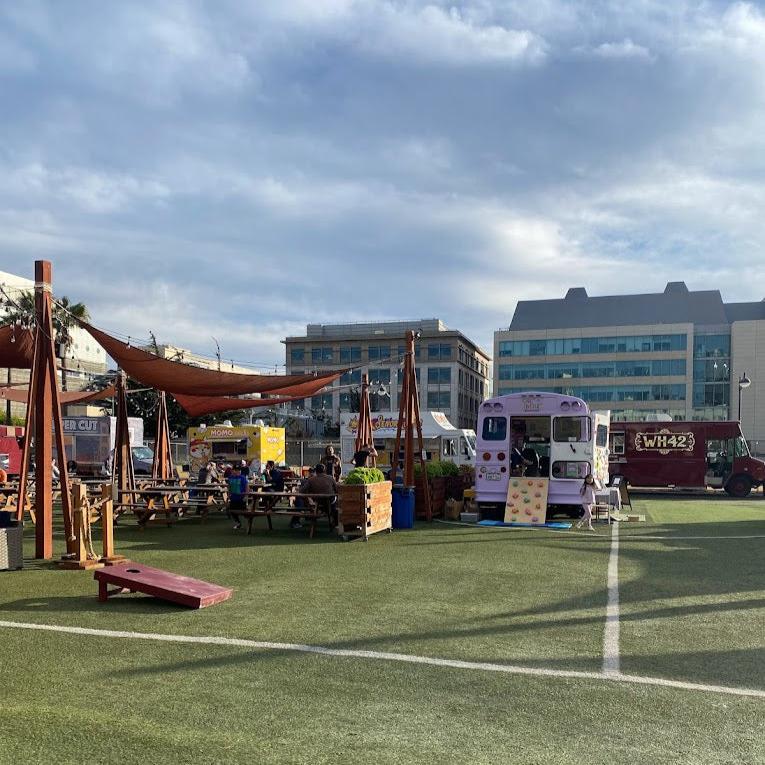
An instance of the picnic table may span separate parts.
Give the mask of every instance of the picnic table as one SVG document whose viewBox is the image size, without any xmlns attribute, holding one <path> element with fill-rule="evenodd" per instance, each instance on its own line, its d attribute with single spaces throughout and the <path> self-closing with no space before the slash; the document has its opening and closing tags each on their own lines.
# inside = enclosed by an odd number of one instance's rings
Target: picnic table
<svg viewBox="0 0 765 765">
<path fill-rule="evenodd" d="M 318 519 L 326 517 L 331 529 L 332 525 L 332 509 L 337 499 L 335 495 L 308 493 L 298 493 L 294 491 L 283 491 L 279 492 L 267 491 L 249 492 L 243 496 L 256 498 L 251 508 L 240 510 L 230 510 L 232 516 L 244 517 L 247 521 L 247 533 L 251 535 L 253 523 L 256 517 L 266 517 L 269 530 L 273 530 L 272 519 L 274 515 L 295 517 L 310 521 L 309 532 L 309 537 L 313 538 Z M 314 507 L 298 508 L 294 507 L 293 500 L 303 498 L 314 503 Z"/>
<path fill-rule="evenodd" d="M 14 484 L 8 483 L 0 487 L 0 510 L 9 511 L 15 515 L 17 507 L 18 485 L 18 481 Z M 28 485 L 28 489 L 24 498 L 24 511 L 30 513 L 33 521 L 35 520 L 34 509 L 32 505 L 33 491 L 33 486 Z"/>
</svg>

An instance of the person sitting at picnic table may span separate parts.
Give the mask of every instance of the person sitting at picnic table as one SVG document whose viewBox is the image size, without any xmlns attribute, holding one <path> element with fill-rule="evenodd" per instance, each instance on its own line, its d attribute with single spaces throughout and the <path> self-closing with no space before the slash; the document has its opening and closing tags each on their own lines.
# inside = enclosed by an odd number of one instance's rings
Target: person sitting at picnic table
<svg viewBox="0 0 765 765">
<path fill-rule="evenodd" d="M 240 462 L 240 472 L 243 476 L 249 480 L 250 469 L 246 460 L 242 459 Z"/>
<path fill-rule="evenodd" d="M 332 445 L 328 445 L 325 449 L 324 455 L 321 461 L 325 468 L 326 474 L 332 476 L 335 480 L 339 480 L 342 470 L 342 466 L 341 459 L 336 455 Z"/>
<path fill-rule="evenodd" d="M 0 486 L 4 486 L 7 482 L 8 480 L 8 475 L 6 471 L 1 467 L 0 468 Z"/>
<path fill-rule="evenodd" d="M 330 520 L 333 526 L 337 526 L 337 517 L 336 498 L 338 490 L 336 481 L 332 476 L 327 474 L 324 463 L 318 463 L 315 468 L 315 474 L 307 478 L 301 485 L 299 489 L 299 493 L 304 494 L 313 494 L 326 495 L 331 498 L 329 501 L 329 512 Z M 304 498 L 303 501 L 307 501 L 310 504 L 316 503 L 316 498 Z"/>
<path fill-rule="evenodd" d="M 240 516 L 236 511 L 246 510 L 246 494 L 248 490 L 248 483 L 246 477 L 243 476 L 238 465 L 232 467 L 231 475 L 226 480 L 228 486 L 229 496 L 229 515 L 234 521 L 234 529 L 240 529 L 241 525 Z"/>
<path fill-rule="evenodd" d="M 284 474 L 282 470 L 276 466 L 273 460 L 269 460 L 266 465 L 263 476 L 265 480 L 270 486 L 268 487 L 271 492 L 280 492 L 284 491 L 285 484 L 284 479 Z"/>
<path fill-rule="evenodd" d="M 370 457 L 377 458 L 378 454 L 373 444 L 371 443 L 367 443 L 360 448 L 353 456 L 349 463 L 354 465 L 356 468 L 366 467 Z"/>
<path fill-rule="evenodd" d="M 219 481 L 219 478 L 216 467 L 214 462 L 208 462 L 199 468 L 197 482 L 199 484 L 207 484 Z"/>
</svg>

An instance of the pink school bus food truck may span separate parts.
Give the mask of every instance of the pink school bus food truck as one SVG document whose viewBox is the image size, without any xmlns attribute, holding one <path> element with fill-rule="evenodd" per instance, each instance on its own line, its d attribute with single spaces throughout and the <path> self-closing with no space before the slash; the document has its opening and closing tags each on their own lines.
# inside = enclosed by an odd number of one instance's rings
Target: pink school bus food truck
<svg viewBox="0 0 765 765">
<path fill-rule="evenodd" d="M 476 451 L 476 499 L 483 516 L 502 518 L 504 511 L 511 473 L 511 454 L 515 446 L 532 464 L 526 468 L 528 474 L 549 479 L 548 504 L 555 511 L 578 514 L 581 504 L 580 490 L 584 477 L 591 472 L 604 486 L 608 481 L 608 445 L 610 413 L 606 411 L 592 412 L 584 401 L 576 397 L 546 392 L 522 392 L 497 397 L 484 401 L 479 408 Z"/>
</svg>

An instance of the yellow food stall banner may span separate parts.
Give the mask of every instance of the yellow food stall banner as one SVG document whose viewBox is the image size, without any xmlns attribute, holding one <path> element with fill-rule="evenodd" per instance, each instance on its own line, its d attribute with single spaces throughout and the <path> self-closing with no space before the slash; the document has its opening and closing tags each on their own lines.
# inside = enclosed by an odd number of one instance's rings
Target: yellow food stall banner
<svg viewBox="0 0 765 765">
<path fill-rule="evenodd" d="M 543 478 L 521 477 L 511 477 L 509 481 L 504 520 L 507 524 L 512 522 L 536 525 L 545 525 L 546 517 L 549 479 Z"/>
</svg>

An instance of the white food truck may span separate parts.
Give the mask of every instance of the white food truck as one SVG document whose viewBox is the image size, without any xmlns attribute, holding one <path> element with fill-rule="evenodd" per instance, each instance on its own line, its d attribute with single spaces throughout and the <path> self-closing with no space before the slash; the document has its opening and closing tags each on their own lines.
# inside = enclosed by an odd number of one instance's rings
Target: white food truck
<svg viewBox="0 0 765 765">
<path fill-rule="evenodd" d="M 476 436 L 473 430 L 456 428 L 442 412 L 422 411 L 421 416 L 424 448 L 426 459 L 430 461 L 444 460 L 453 462 L 458 465 L 475 465 L 476 455 Z M 398 421 L 398 414 L 393 412 L 381 413 L 371 413 L 374 444 L 378 453 L 377 466 L 383 470 L 389 469 L 393 462 Z M 351 469 L 349 463 L 354 453 L 359 414 L 355 413 L 342 413 L 340 422 L 341 452 L 344 473 Z"/>
</svg>

